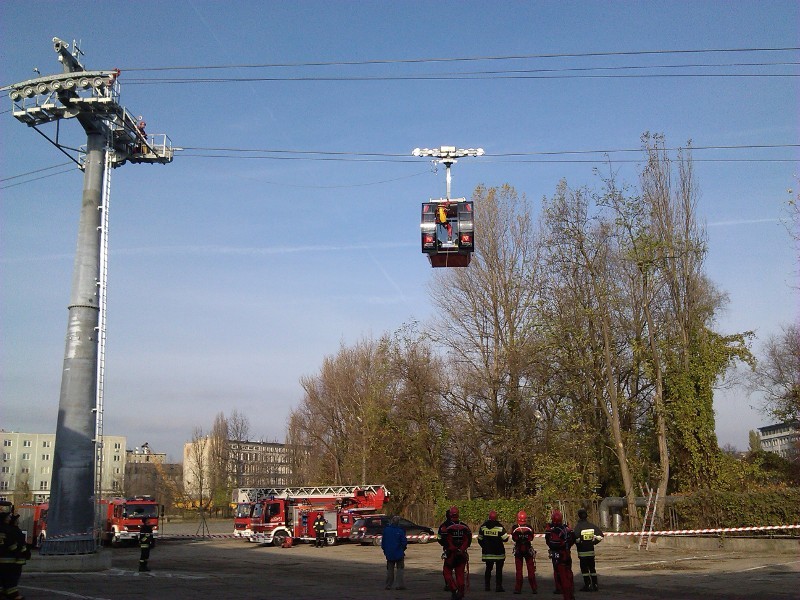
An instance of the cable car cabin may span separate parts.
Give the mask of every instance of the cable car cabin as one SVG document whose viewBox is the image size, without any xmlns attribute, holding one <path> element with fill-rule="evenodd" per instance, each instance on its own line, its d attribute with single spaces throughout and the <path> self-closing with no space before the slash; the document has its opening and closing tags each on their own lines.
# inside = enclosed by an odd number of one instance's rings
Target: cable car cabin
<svg viewBox="0 0 800 600">
<path fill-rule="evenodd" d="M 422 204 L 421 217 L 421 251 L 427 254 L 432 267 L 465 267 L 469 265 L 474 247 L 474 226 L 473 203 L 462 197 L 450 200 L 438 199 Z"/>
</svg>

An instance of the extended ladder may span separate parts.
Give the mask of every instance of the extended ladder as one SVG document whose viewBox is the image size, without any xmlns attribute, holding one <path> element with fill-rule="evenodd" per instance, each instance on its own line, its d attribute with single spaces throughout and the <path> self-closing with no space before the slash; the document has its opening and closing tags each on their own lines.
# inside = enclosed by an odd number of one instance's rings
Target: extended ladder
<svg viewBox="0 0 800 600">
<path fill-rule="evenodd" d="M 358 490 L 368 495 L 376 495 L 379 490 L 383 491 L 384 496 L 389 497 L 389 492 L 384 485 L 368 485 L 346 486 L 335 485 L 329 486 L 285 487 L 261 488 L 238 488 L 234 490 L 233 503 L 254 502 L 269 498 L 328 498 L 334 499 L 352 497 Z"/>
</svg>

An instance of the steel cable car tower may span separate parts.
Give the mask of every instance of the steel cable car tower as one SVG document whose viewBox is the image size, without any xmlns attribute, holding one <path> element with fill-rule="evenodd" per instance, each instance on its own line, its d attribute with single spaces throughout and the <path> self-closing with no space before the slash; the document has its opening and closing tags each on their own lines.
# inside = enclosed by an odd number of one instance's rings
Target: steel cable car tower
<svg viewBox="0 0 800 600">
<path fill-rule="evenodd" d="M 43 554 L 85 554 L 97 551 L 98 539 L 95 534 L 95 509 L 100 500 L 102 468 L 102 424 L 107 260 L 108 248 L 108 205 L 110 198 L 110 169 L 129 162 L 167 164 L 174 158 L 171 143 L 166 134 L 146 135 L 143 121 L 135 119 L 119 102 L 119 71 L 87 71 L 77 58 L 81 53 L 74 43 L 72 54 L 66 42 L 53 37 L 54 49 L 63 67 L 63 73 L 24 81 L 7 87 L 15 118 L 33 128 L 73 160 L 85 174 L 76 253 L 74 264 L 60 395 L 48 518 L 48 537 L 42 549 Z M 68 151 L 75 150 L 59 142 L 60 120 L 76 118 L 87 135 L 86 150 L 74 159 Z M 38 127 L 51 122 L 56 122 L 55 140 L 46 135 Z"/>
<path fill-rule="evenodd" d="M 432 267 L 465 267 L 469 265 L 474 248 L 474 223 L 473 202 L 460 198 L 451 199 L 451 166 L 457 162 L 457 158 L 468 156 L 482 156 L 484 152 L 483 148 L 458 149 L 454 146 L 442 146 L 437 149 L 417 148 L 412 151 L 412 155 L 435 158 L 434 163 L 444 164 L 446 169 L 446 198 L 432 198 L 426 203 L 422 203 L 421 224 L 421 246 L 423 254 L 427 254 Z"/>
</svg>

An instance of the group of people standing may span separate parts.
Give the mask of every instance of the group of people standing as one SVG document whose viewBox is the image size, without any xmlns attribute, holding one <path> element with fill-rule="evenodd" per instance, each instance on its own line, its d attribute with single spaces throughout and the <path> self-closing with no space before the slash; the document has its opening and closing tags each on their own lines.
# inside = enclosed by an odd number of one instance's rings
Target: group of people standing
<svg viewBox="0 0 800 600">
<path fill-rule="evenodd" d="M 561 594 L 564 600 L 574 600 L 571 547 L 576 546 L 584 585 L 581 591 L 598 591 L 594 546 L 604 539 L 602 531 L 588 520 L 588 512 L 582 507 L 578 512 L 579 520 L 573 529 L 568 526 L 559 510 L 553 510 L 544 535 L 549 557 L 552 562 L 555 587 L 554 593 Z M 496 592 L 504 592 L 503 571 L 506 555 L 505 543 L 512 540 L 515 565 L 515 594 L 521 594 L 526 573 L 532 593 L 538 594 L 536 574 L 536 550 L 532 547 L 535 534 L 528 522 L 526 511 L 519 511 L 510 532 L 499 522 L 497 512 L 491 509 L 486 520 L 479 528 L 477 538 L 485 568 L 484 575 L 484 590 L 490 592 L 493 572 Z M 445 521 L 438 527 L 437 540 L 443 548 L 443 574 L 446 591 L 450 591 L 452 600 L 461 600 L 466 594 L 469 559 L 468 550 L 473 538 L 470 528 L 460 520 L 458 507 L 452 506 L 446 513 Z M 403 577 L 404 554 L 407 543 L 405 533 L 398 525 L 399 517 L 394 517 L 384 530 L 382 544 L 387 561 L 386 589 L 391 589 L 396 568 L 398 575 L 398 589 L 405 589 Z"/>
</svg>

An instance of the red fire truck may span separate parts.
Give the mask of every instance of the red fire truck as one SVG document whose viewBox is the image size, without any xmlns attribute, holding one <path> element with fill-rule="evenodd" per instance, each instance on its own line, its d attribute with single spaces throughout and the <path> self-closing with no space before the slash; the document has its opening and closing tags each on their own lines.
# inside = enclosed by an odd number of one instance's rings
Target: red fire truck
<svg viewBox="0 0 800 600">
<path fill-rule="evenodd" d="M 234 529 L 233 533 L 234 537 L 249 538 L 252 533 L 250 525 L 255 502 L 240 502 L 236 504 L 236 510 L 234 520 Z"/>
<path fill-rule="evenodd" d="M 42 542 L 46 539 L 46 523 L 49 504 L 45 503 L 34 504 L 30 503 L 24 503 L 19 506 L 18 513 L 20 517 L 18 525 L 26 536 L 26 543 L 33 547 L 41 547 Z"/>
<path fill-rule="evenodd" d="M 103 540 L 115 545 L 128 540 L 137 541 L 142 523 L 142 518 L 146 517 L 152 520 L 153 534 L 158 536 L 159 505 L 152 496 L 138 496 L 129 498 L 113 498 L 101 501 L 101 513 L 104 517 L 101 526 L 103 530 Z M 102 507 L 107 507 L 107 512 L 102 512 Z"/>
<path fill-rule="evenodd" d="M 326 541 L 330 546 L 349 537 L 353 522 L 362 514 L 371 514 L 380 510 L 389 497 L 389 491 L 382 485 L 363 485 L 359 486 L 330 486 L 263 488 L 240 488 L 235 491 L 233 501 L 239 505 L 249 502 L 253 503 L 249 535 L 245 536 L 251 542 L 281 546 L 287 538 L 309 541 L 315 539 L 313 523 L 318 513 L 323 513 L 328 524 L 326 531 Z"/>
</svg>

